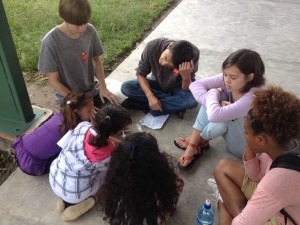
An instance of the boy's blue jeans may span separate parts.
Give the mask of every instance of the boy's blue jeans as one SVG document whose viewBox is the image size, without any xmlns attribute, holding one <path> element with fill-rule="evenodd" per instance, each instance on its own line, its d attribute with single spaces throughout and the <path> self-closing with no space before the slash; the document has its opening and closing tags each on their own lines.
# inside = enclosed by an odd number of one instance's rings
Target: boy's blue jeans
<svg viewBox="0 0 300 225">
<path fill-rule="evenodd" d="M 167 114 L 182 111 L 186 109 L 196 108 L 198 104 L 190 91 L 184 91 L 181 87 L 176 89 L 171 93 L 167 93 L 162 90 L 159 86 L 155 80 L 147 79 L 154 96 L 160 100 L 163 110 L 162 112 L 157 110 L 150 110 L 150 113 L 154 116 L 164 115 Z M 148 102 L 147 98 L 138 81 L 136 80 L 130 80 L 123 83 L 121 87 L 121 91 L 124 95 L 137 101 L 144 102 Z"/>
<path fill-rule="evenodd" d="M 230 152 L 241 159 L 245 149 L 246 143 L 244 135 L 244 117 L 224 122 L 216 123 L 209 121 L 207 116 L 206 107 L 202 106 L 201 107 L 194 124 L 193 128 L 199 131 L 201 131 L 200 136 L 206 140 L 210 140 L 221 136 L 225 139 L 227 146 Z"/>
</svg>

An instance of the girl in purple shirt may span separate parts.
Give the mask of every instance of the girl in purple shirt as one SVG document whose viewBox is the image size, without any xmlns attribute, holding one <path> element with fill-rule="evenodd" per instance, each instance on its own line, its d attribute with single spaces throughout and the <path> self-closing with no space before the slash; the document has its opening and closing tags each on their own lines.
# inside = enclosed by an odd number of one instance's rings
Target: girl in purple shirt
<svg viewBox="0 0 300 225">
<path fill-rule="evenodd" d="M 217 75 L 199 80 L 190 84 L 190 89 L 194 97 L 201 105 L 199 113 L 193 126 L 192 134 L 190 138 L 179 138 L 175 139 L 175 144 L 181 148 L 186 149 L 185 153 L 179 158 L 178 166 L 182 169 L 190 169 L 196 160 L 203 154 L 202 149 L 208 148 L 208 141 L 222 135 L 226 142 L 228 149 L 236 156 L 241 157 L 245 146 L 244 131 L 243 125 L 245 117 L 251 106 L 251 102 L 254 95 L 255 87 L 260 87 L 265 83 L 264 72 L 265 71 L 263 62 L 259 54 L 249 49 L 241 49 L 229 55 L 223 63 L 222 68 L 222 73 Z"/>
<path fill-rule="evenodd" d="M 34 176 L 38 176 L 49 173 L 50 164 L 57 157 L 61 150 L 57 143 L 66 132 L 71 129 L 74 129 L 79 121 L 89 121 L 93 107 L 93 100 L 91 96 L 76 91 L 72 91 L 64 98 L 64 105 L 61 111 L 56 113 L 44 123 L 33 131 L 27 134 L 24 134 L 16 139 L 11 146 L 14 150 L 15 148 L 17 162 L 20 169 L 25 173 Z"/>
</svg>

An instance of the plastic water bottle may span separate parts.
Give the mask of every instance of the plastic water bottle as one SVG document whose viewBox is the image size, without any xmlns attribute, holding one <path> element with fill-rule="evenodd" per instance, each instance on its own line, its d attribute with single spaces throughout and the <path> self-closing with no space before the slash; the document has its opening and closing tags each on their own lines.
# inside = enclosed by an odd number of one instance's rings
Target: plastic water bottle
<svg viewBox="0 0 300 225">
<path fill-rule="evenodd" d="M 214 219 L 214 212 L 212 206 L 211 208 L 211 204 L 210 200 L 207 199 L 202 207 L 199 208 L 198 212 L 198 216 L 196 222 L 197 225 L 213 225 Z"/>
</svg>

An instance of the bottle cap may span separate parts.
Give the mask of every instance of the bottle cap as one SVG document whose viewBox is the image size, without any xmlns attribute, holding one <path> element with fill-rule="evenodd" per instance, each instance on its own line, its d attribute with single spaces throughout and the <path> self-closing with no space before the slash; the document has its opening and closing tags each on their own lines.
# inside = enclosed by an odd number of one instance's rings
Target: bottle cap
<svg viewBox="0 0 300 225">
<path fill-rule="evenodd" d="M 206 209 L 210 209 L 211 207 L 211 203 L 209 199 L 208 198 L 205 202 L 204 206 Z"/>
</svg>

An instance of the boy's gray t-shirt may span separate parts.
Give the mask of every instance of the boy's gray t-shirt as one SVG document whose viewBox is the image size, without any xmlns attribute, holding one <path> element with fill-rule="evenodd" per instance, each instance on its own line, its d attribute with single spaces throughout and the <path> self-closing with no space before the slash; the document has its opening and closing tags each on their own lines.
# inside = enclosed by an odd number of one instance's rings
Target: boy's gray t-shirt
<svg viewBox="0 0 300 225">
<path fill-rule="evenodd" d="M 97 78 L 96 80 L 93 64 L 93 57 L 102 55 L 104 51 L 97 33 L 94 27 L 89 23 L 84 33 L 77 39 L 73 39 L 69 37 L 60 30 L 58 26 L 49 31 L 43 39 L 38 65 L 38 69 L 43 73 L 58 72 L 62 83 L 70 90 L 76 90 L 87 93 L 95 97 L 99 91 L 99 86 Z M 56 102 L 60 104 L 63 102 L 63 97 L 56 92 Z"/>
<path fill-rule="evenodd" d="M 142 53 L 138 66 L 136 69 L 136 75 L 141 75 L 145 77 L 151 73 L 152 77 L 159 84 L 163 91 L 170 93 L 177 88 L 182 86 L 182 76 L 174 76 L 173 68 L 169 68 L 165 66 L 159 65 L 159 59 L 161 55 L 166 49 L 170 43 L 174 42 L 176 40 L 171 40 L 167 38 L 158 38 L 148 42 L 145 48 Z M 193 44 L 194 50 L 197 53 L 196 58 L 192 61 L 194 61 L 194 69 L 191 74 L 192 81 L 196 80 L 195 79 L 195 74 L 198 69 L 198 63 L 200 54 L 198 48 Z"/>
</svg>

